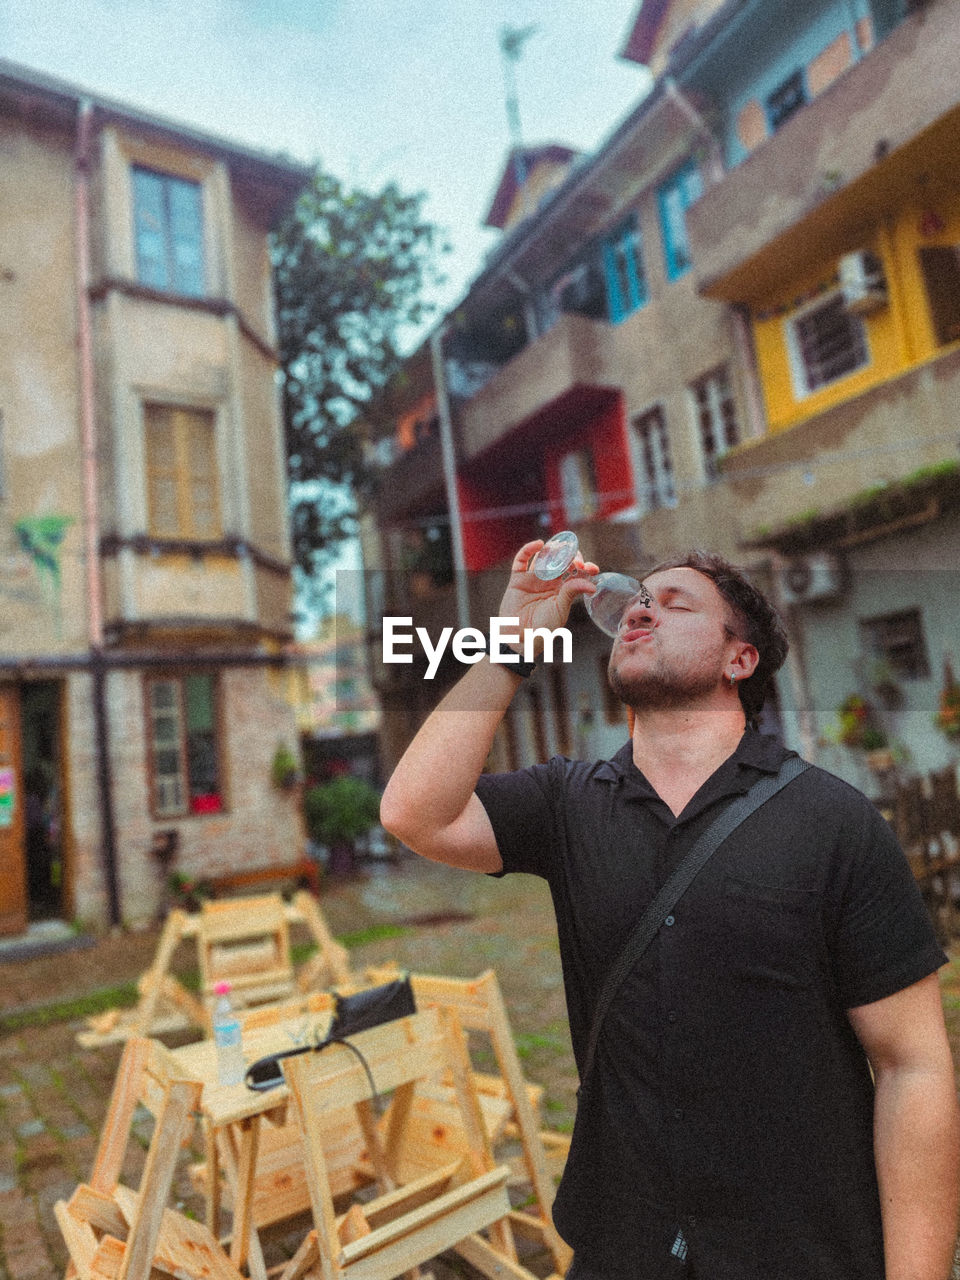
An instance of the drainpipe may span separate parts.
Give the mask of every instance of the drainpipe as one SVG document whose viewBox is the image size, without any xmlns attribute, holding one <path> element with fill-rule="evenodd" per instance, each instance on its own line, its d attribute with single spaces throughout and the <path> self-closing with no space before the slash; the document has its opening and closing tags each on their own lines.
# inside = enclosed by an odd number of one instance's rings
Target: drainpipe
<svg viewBox="0 0 960 1280">
<path fill-rule="evenodd" d="M 101 825 L 101 846 L 111 926 L 119 925 L 122 917 L 116 854 L 116 834 L 110 762 L 110 743 L 106 691 L 107 676 L 103 648 L 103 615 L 100 566 L 96 418 L 91 306 L 89 296 L 90 274 L 90 197 L 89 192 L 93 122 L 93 104 L 88 98 L 78 102 L 74 198 L 75 286 L 78 331 L 77 337 L 80 389 L 79 405 L 81 438 L 83 522 L 88 628 L 93 689 L 92 696 Z"/>
<path fill-rule="evenodd" d="M 469 626 L 470 611 L 460 506 L 456 474 L 456 463 L 450 405 L 442 348 L 446 325 L 442 324 L 432 331 L 430 340 L 433 376 L 437 399 L 444 479 L 450 522 L 458 627 L 462 629 Z"/>
</svg>

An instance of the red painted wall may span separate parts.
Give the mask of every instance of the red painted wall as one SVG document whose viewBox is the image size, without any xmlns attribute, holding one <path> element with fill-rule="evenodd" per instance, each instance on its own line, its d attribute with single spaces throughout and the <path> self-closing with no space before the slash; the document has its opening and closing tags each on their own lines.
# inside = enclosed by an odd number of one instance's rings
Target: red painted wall
<svg viewBox="0 0 960 1280">
<path fill-rule="evenodd" d="M 634 502 L 634 492 L 623 397 L 616 395 L 579 420 L 572 430 L 568 426 L 569 414 L 544 420 L 534 436 L 529 435 L 522 441 L 505 442 L 494 465 L 458 476 L 458 489 L 462 512 L 465 560 L 468 570 L 480 571 L 512 556 L 524 542 L 564 528 L 569 522 L 563 508 L 559 469 L 560 457 L 574 450 L 591 450 L 599 503 L 596 519 L 604 519 Z M 539 523 L 537 510 L 471 519 L 471 515 L 520 505 L 550 511 L 550 526 Z M 539 487 L 532 487 L 530 462 L 533 457 L 542 466 L 543 480 Z M 510 453 L 522 450 L 525 466 L 507 467 L 504 460 Z M 526 488 L 519 477 L 527 475 Z"/>
<path fill-rule="evenodd" d="M 544 451 L 544 464 L 548 495 L 552 510 L 561 514 L 559 528 L 568 523 L 563 507 L 559 465 L 561 457 L 571 452 L 590 449 L 592 457 L 599 504 L 595 519 L 606 519 L 615 512 L 629 506 L 634 500 L 632 471 L 628 448 L 623 397 L 618 397 L 599 410 L 592 418 L 577 429 L 551 441 Z"/>
</svg>

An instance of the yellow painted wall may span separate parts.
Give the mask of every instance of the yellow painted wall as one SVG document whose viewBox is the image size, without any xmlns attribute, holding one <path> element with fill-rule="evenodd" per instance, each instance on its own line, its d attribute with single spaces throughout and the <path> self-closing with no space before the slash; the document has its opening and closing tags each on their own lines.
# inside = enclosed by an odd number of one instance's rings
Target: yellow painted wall
<svg viewBox="0 0 960 1280">
<path fill-rule="evenodd" d="M 826 300 L 837 279 L 838 259 L 819 264 L 805 277 L 791 282 L 771 303 L 767 311 L 754 313 L 754 335 L 770 430 L 776 432 L 820 413 L 894 377 L 942 351 L 936 340 L 918 253 L 921 247 L 960 246 L 960 189 L 949 190 L 942 182 L 923 199 L 892 213 L 887 223 L 862 240 L 859 247 L 875 252 L 883 263 L 888 293 L 887 303 L 863 317 L 869 354 L 868 365 L 808 395 L 798 397 L 791 375 L 788 341 L 789 323 L 818 297 Z"/>
</svg>

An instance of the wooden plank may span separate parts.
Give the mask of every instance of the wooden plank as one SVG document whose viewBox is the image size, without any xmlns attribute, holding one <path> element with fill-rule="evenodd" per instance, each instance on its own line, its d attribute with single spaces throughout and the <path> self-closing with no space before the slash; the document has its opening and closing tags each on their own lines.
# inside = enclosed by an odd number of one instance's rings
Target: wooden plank
<svg viewBox="0 0 960 1280">
<path fill-rule="evenodd" d="M 505 1185 L 508 1170 L 495 1170 L 430 1202 L 419 1209 L 343 1248 L 340 1258 L 341 1265 L 351 1280 L 388 1280 L 455 1245 L 459 1241 L 505 1215 L 509 1207 Z"/>
<path fill-rule="evenodd" d="M 114 1198 L 96 1190 L 87 1184 L 80 1184 L 75 1190 L 69 1202 L 69 1209 L 74 1218 L 87 1223 L 98 1232 L 111 1234 L 119 1238 L 126 1236 L 128 1228 L 128 1222 Z"/>
<path fill-rule="evenodd" d="M 493 1280 L 531 1280 L 531 1273 L 518 1262 L 504 1257 L 493 1248 L 489 1242 L 479 1235 L 472 1234 L 463 1238 L 453 1246 L 454 1250 L 482 1274 Z M 559 1277 L 550 1277 L 550 1280 L 559 1280 Z"/>
<path fill-rule="evenodd" d="M 54 1214 L 60 1229 L 72 1263 L 80 1280 L 90 1280 L 93 1262 L 97 1247 L 97 1239 L 93 1230 L 89 1224 L 78 1219 L 71 1211 L 67 1202 L 60 1200 L 54 1204 Z"/>
<path fill-rule="evenodd" d="M 118 1280 L 126 1280 L 148 1275 L 154 1257 L 162 1219 L 179 1155 L 181 1137 L 186 1131 L 199 1100 L 200 1086 L 184 1081 L 172 1081 L 169 1087 L 166 1104 L 157 1121 L 144 1168 L 136 1216 L 130 1223 L 130 1231 Z"/>
<path fill-rule="evenodd" d="M 149 1056 L 149 1042 L 142 1038 L 128 1040 L 120 1060 L 90 1179 L 90 1185 L 96 1190 L 110 1194 L 118 1180 L 128 1141 L 132 1118 L 139 1099 L 142 1076 Z"/>
</svg>

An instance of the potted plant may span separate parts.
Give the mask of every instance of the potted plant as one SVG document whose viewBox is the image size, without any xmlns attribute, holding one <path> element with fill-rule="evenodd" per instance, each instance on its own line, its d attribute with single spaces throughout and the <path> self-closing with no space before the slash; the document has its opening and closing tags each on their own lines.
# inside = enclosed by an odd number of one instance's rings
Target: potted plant
<svg viewBox="0 0 960 1280">
<path fill-rule="evenodd" d="M 271 782 L 276 789 L 284 791 L 292 790 L 300 780 L 300 775 L 298 763 L 292 751 L 285 744 L 281 743 L 277 747 L 271 765 Z"/>
<path fill-rule="evenodd" d="M 952 664 L 948 656 L 944 661 L 944 683 L 940 694 L 938 710 L 934 718 L 935 725 L 952 741 L 960 741 L 960 685 L 957 681 L 952 670 Z"/>
<path fill-rule="evenodd" d="M 327 870 L 332 874 L 350 873 L 355 869 L 355 841 L 374 827 L 378 823 L 380 798 L 377 790 L 364 780 L 348 775 L 343 775 L 307 790 L 304 799 L 304 818 L 310 838 L 330 849 Z"/>
<path fill-rule="evenodd" d="M 894 761 L 887 734 L 877 721 L 872 705 L 861 694 L 851 694 L 837 707 L 837 726 L 832 736 L 842 745 L 865 752 L 867 766 L 874 772 L 883 773 L 893 768 Z"/>
</svg>

